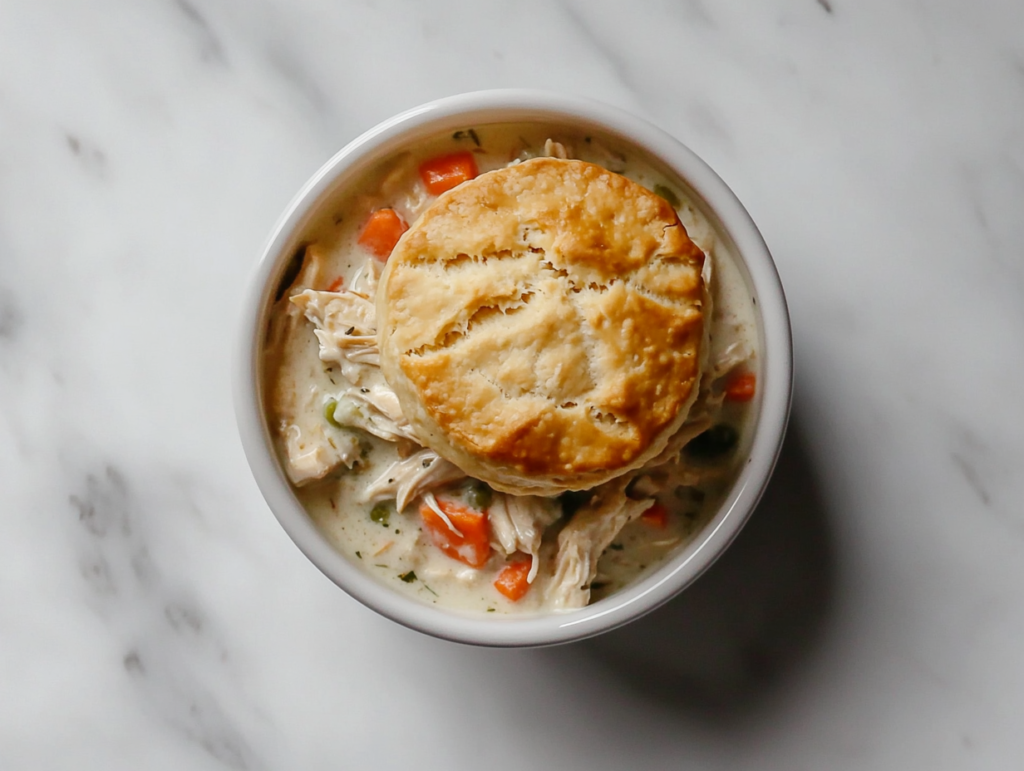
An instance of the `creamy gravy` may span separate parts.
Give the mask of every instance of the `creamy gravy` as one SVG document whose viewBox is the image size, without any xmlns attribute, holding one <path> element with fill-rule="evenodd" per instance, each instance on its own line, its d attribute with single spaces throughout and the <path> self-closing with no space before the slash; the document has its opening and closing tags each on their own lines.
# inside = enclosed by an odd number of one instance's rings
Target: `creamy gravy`
<svg viewBox="0 0 1024 771">
<path fill-rule="evenodd" d="M 341 553 L 385 584 L 427 603 L 471 612 L 524 613 L 547 611 L 551 604 L 545 602 L 558 533 L 569 518 L 567 514 L 547 528 L 539 551 L 540 569 L 527 594 L 515 603 L 507 599 L 492 586 L 507 560 L 496 550 L 483 568 L 476 569 L 448 557 L 435 546 L 424 531 L 417 500 L 399 512 L 394 503 L 373 505 L 361 502 L 367 486 L 412 447 L 381 439 L 366 432 L 332 426 L 322 416 L 326 405 L 354 387 L 335 366 L 320 361 L 313 325 L 301 317 L 288 340 L 269 339 L 264 361 L 264 391 L 293 382 L 308 420 L 321 420 L 327 441 L 359 448 L 353 469 L 342 466 L 322 479 L 295 486 L 295 493 L 319 528 Z M 316 244 L 324 258 L 318 291 L 338 282 L 348 289 L 372 263 L 369 254 L 357 241 L 369 213 L 384 206 L 395 209 L 410 225 L 433 200 L 418 177 L 418 166 L 427 158 L 463 150 L 473 151 L 480 173 L 544 153 L 548 138 L 564 145 L 570 157 L 597 163 L 661 194 L 675 206 L 691 238 L 711 257 L 712 310 L 709 367 L 717 361 L 735 362 L 742 369 L 758 373 L 756 314 L 751 295 L 732 254 L 697 207 L 689 201 L 681 181 L 660 172 L 634 152 L 619 148 L 613 139 L 536 124 L 479 126 L 438 137 L 389 159 L 329 205 L 307 236 L 308 243 Z M 735 479 L 750 442 L 757 399 L 749 402 L 724 401 L 714 412 L 713 422 L 735 428 L 735 449 L 721 457 L 703 461 L 694 458 L 656 479 L 648 494 L 669 510 L 666 522 L 657 524 L 642 517 L 626 524 L 600 558 L 590 590 L 591 602 L 607 596 L 645 574 L 694 537 L 716 510 Z M 359 388 L 385 386 L 379 369 L 368 365 L 364 370 Z M 279 457 L 287 459 L 284 428 L 274 432 Z M 550 505 L 571 508 L 570 500 L 554 501 Z M 274 346 L 290 347 L 286 358 Z"/>
</svg>

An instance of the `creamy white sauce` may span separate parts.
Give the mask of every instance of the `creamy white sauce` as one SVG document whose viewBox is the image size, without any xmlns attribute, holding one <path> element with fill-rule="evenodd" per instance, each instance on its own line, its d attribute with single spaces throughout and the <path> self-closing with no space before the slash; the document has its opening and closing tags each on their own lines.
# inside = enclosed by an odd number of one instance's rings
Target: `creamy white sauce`
<svg viewBox="0 0 1024 771">
<path fill-rule="evenodd" d="M 340 278 L 347 289 L 371 255 L 356 242 L 363 224 L 371 211 L 390 206 L 411 224 L 433 200 L 418 177 L 419 163 L 437 155 L 464 150 L 473 151 L 481 173 L 544 153 L 545 139 L 552 138 L 566 146 L 569 156 L 597 163 L 646 187 L 678 198 L 680 218 L 693 240 L 711 257 L 713 310 L 710 332 L 710 359 L 737 344 L 750 353 L 744 367 L 757 373 L 755 308 L 747 285 L 728 247 L 686 195 L 683 183 L 662 173 L 631 151 L 620 149 L 612 139 L 532 124 L 474 127 L 473 134 L 443 135 L 383 162 L 350 192 L 343 191 L 307 235 L 307 242 L 319 245 L 325 258 L 321 291 Z M 339 551 L 383 583 L 427 603 L 470 612 L 525 613 L 542 611 L 561 520 L 547 529 L 541 547 L 538 575 L 525 596 L 513 604 L 492 586 L 507 560 L 496 550 L 486 566 L 476 570 L 443 554 L 423 531 L 418 499 L 401 512 L 389 503 L 386 518 L 370 519 L 371 504 L 361 502 L 365 488 L 393 463 L 415 449 L 357 432 L 364 450 L 362 459 L 351 471 L 344 468 L 294 490 L 316 524 Z M 750 403 L 725 403 L 715 420 L 733 425 L 741 434 L 737 449 L 694 489 L 687 471 L 664 480 L 654 497 L 670 511 L 667 524 L 663 529 L 640 519 L 626 525 L 600 559 L 591 594 L 592 602 L 635 580 L 693 538 L 717 508 L 735 478 L 750 441 L 757 399 Z M 305 383 L 319 411 L 352 387 L 339 370 L 320 361 L 313 325 L 305 321 L 294 344 L 300 372 L 289 375 Z M 379 369 L 366 366 L 359 387 L 371 388 L 384 384 Z M 265 391 L 285 374 L 275 367 L 278 356 L 267 356 Z M 347 441 L 352 432 L 327 424 L 326 435 Z M 276 447 L 283 458 L 285 447 L 279 434 Z"/>
</svg>

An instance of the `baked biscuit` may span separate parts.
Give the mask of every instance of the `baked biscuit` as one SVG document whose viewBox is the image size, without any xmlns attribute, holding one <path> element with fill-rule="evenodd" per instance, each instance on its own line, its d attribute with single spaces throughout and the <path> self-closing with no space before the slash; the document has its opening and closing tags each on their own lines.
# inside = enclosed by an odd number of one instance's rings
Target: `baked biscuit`
<svg viewBox="0 0 1024 771">
<path fill-rule="evenodd" d="M 482 175 L 442 195 L 402 237 L 389 259 L 377 292 L 378 339 L 384 376 L 397 394 L 404 413 L 426 445 L 470 474 L 507 493 L 548 495 L 589 488 L 639 466 L 659 453 L 684 421 L 697 392 L 704 344 L 705 300 L 702 272 L 705 255 L 688 237 L 673 208 L 660 197 L 633 182 L 591 163 L 540 157 Z"/>
</svg>

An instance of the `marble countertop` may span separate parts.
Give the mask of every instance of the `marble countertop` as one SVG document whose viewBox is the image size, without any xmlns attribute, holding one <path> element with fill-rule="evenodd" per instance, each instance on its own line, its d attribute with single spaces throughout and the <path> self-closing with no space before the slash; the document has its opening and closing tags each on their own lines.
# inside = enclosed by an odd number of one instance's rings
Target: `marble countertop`
<svg viewBox="0 0 1024 771">
<path fill-rule="evenodd" d="M 262 0 L 7 0 L 0 8 L 0 761 L 2 769 L 664 769 L 1006 769 L 1024 758 L 1024 399 L 1024 5 L 1008 0 L 953 2 L 818 0 L 431 4 Z M 459 647 L 400 628 L 350 600 L 302 557 L 271 515 L 250 475 L 235 432 L 229 367 L 242 288 L 275 219 L 305 179 L 348 140 L 393 113 L 440 96 L 491 87 L 537 87 L 595 98 L 636 112 L 671 132 L 705 158 L 745 202 L 775 255 L 791 304 L 798 374 L 791 429 L 766 499 L 734 547 L 690 590 L 651 617 L 602 638 L 551 650 L 499 651 Z"/>
</svg>

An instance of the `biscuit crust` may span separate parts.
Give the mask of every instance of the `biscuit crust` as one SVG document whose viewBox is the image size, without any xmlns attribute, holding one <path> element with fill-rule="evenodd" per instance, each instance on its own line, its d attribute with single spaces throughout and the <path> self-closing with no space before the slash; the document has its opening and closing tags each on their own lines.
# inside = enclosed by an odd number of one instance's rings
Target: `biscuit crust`
<svg viewBox="0 0 1024 771">
<path fill-rule="evenodd" d="M 377 292 L 378 339 L 384 376 L 397 394 L 404 413 L 426 445 L 470 474 L 507 493 L 548 495 L 589 488 L 639 466 L 659 453 L 683 422 L 696 395 L 703 353 L 705 317 L 704 254 L 689 238 L 674 209 L 660 197 L 624 177 L 583 161 L 539 158 L 481 175 L 442 195 L 403 236 L 388 261 Z"/>
</svg>

